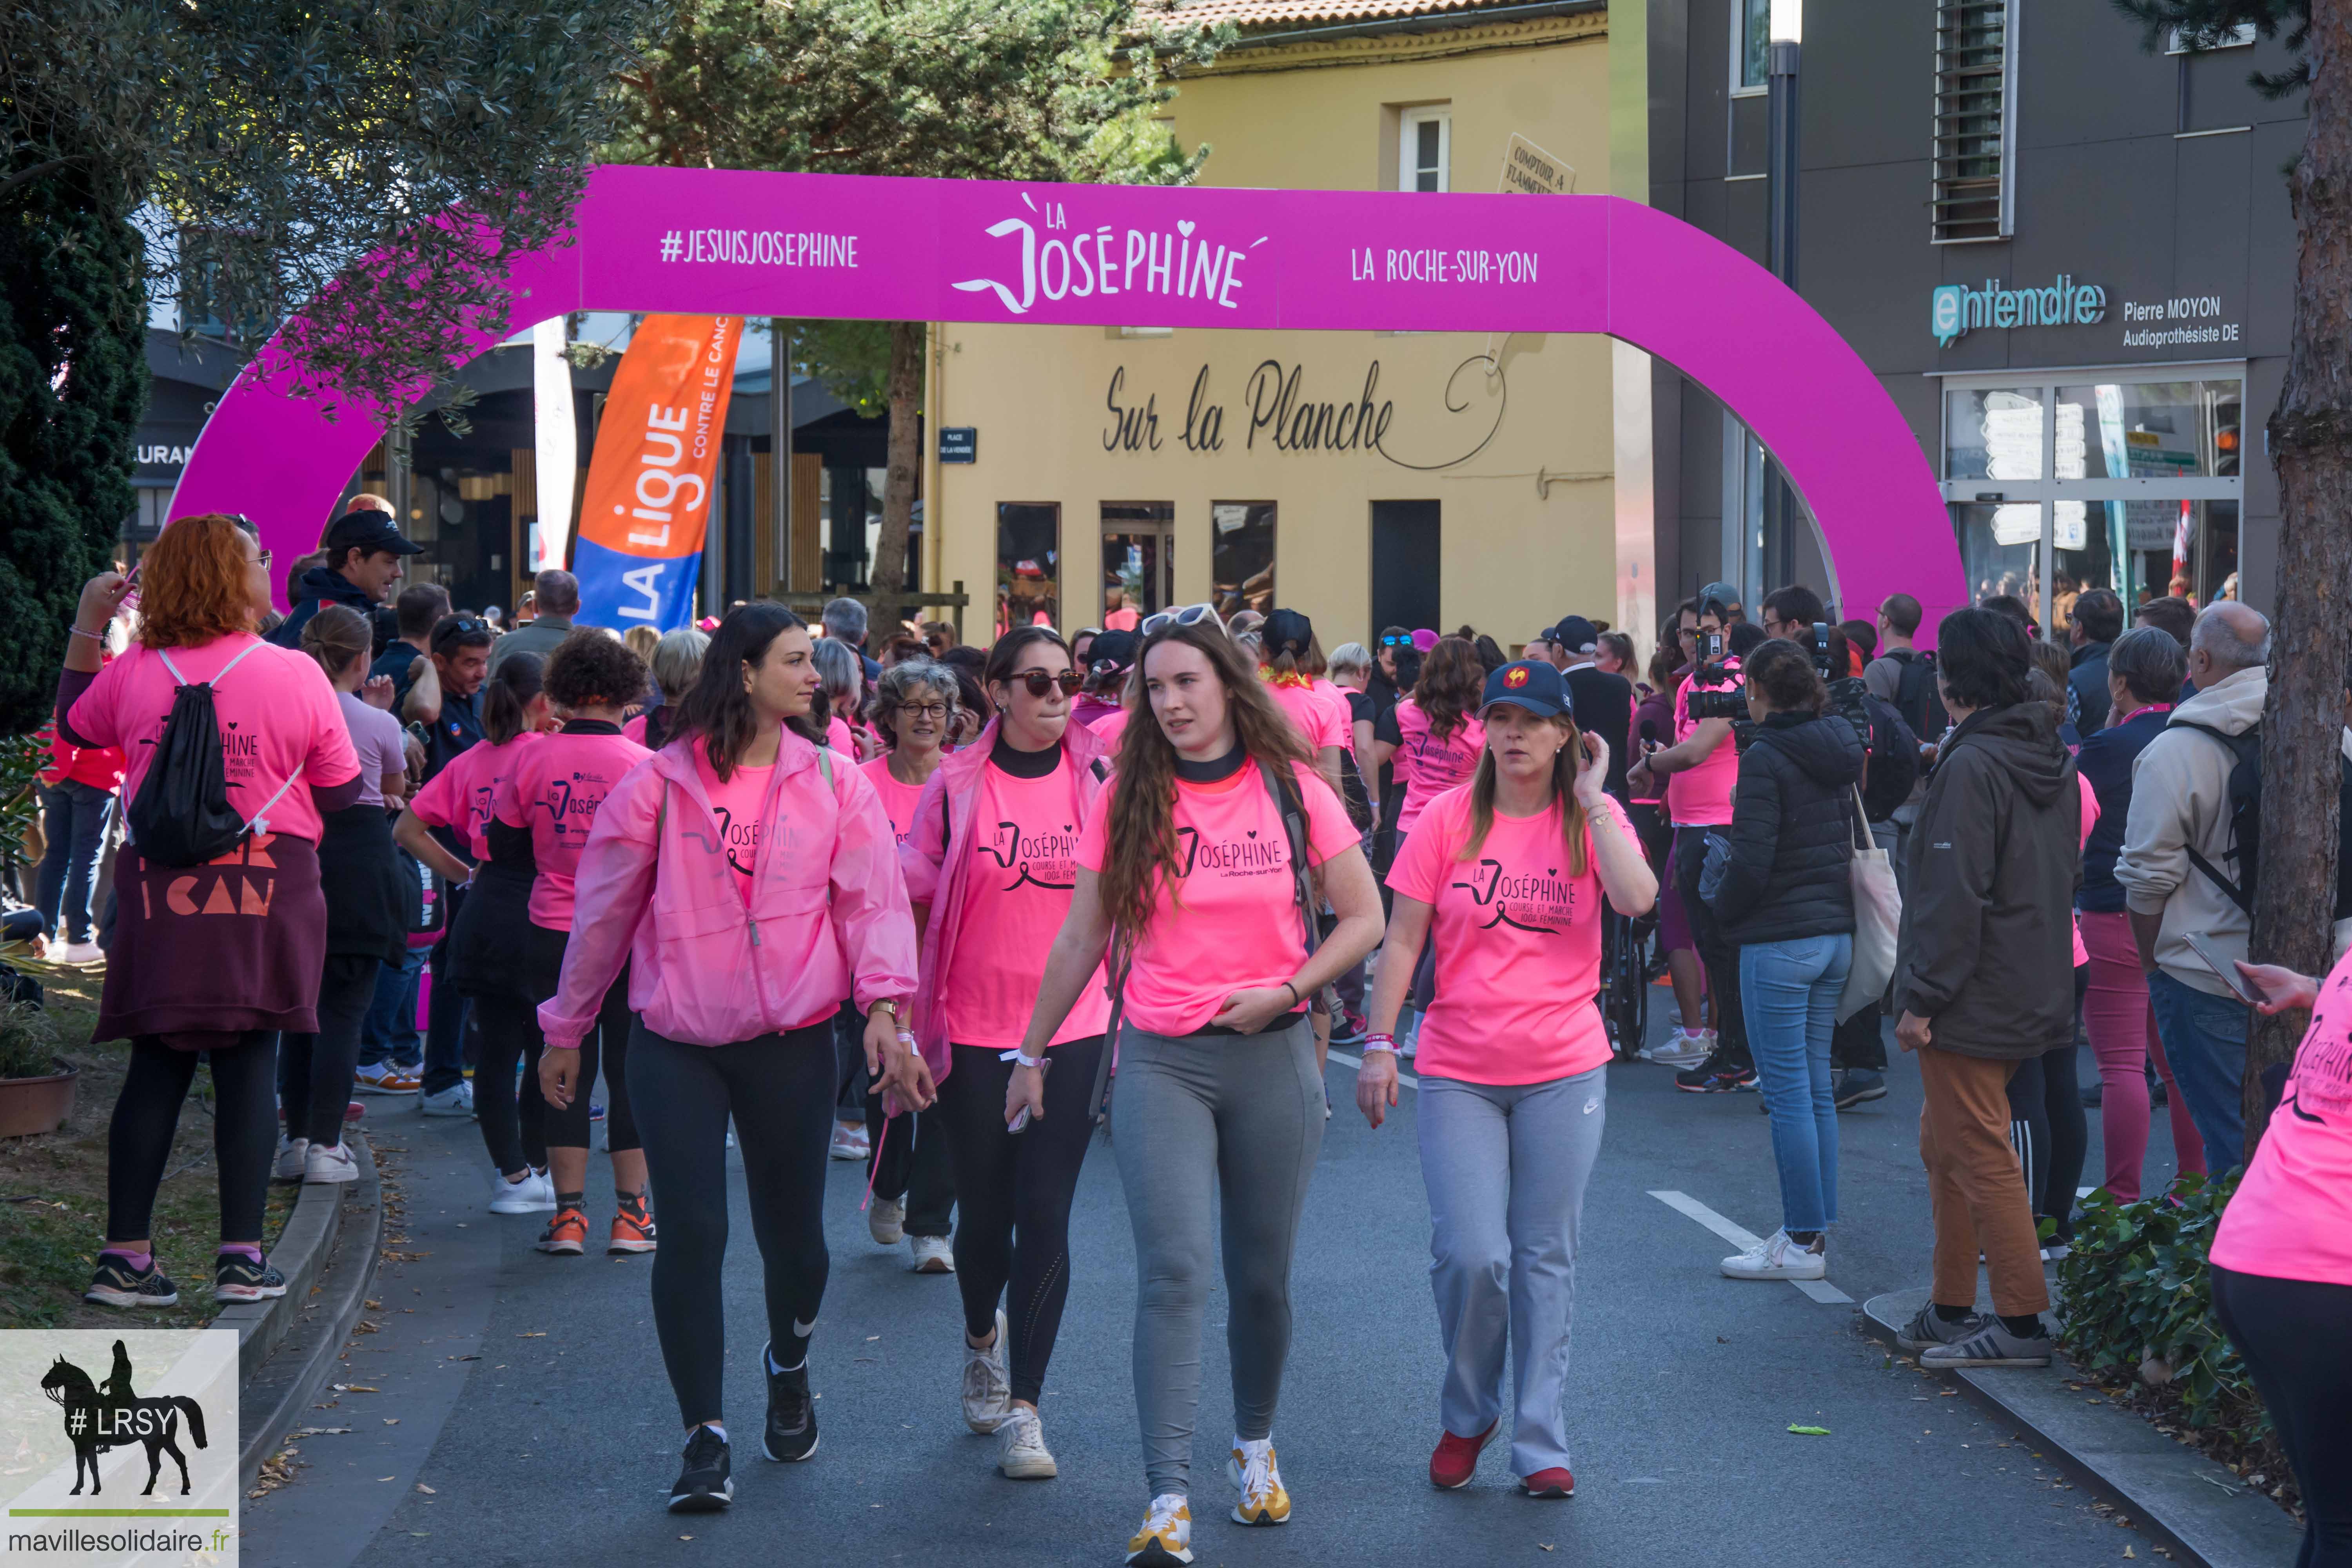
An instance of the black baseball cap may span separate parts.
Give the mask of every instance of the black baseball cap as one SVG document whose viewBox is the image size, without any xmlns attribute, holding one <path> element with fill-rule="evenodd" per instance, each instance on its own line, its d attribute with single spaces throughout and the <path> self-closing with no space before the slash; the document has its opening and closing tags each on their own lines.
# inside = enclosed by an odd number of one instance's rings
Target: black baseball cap
<svg viewBox="0 0 2352 1568">
<path fill-rule="evenodd" d="M 1087 656 L 1090 669 L 1099 672 L 1129 668 L 1133 665 L 1140 646 L 1140 638 L 1132 631 L 1111 629 L 1097 634 L 1089 647 Z"/>
<path fill-rule="evenodd" d="M 1597 650 L 1598 627 L 1588 618 L 1572 615 L 1560 618 L 1547 639 L 1557 644 L 1572 653 L 1588 653 Z"/>
<path fill-rule="evenodd" d="M 424 552 L 425 547 L 402 535 L 391 512 L 370 509 L 347 512 L 331 523 L 323 544 L 331 560 L 339 559 L 342 552 L 355 547 L 369 554 L 383 550 L 402 556 Z"/>
<path fill-rule="evenodd" d="M 1698 602 L 1702 612 L 1709 602 L 1717 603 L 1726 612 L 1741 607 L 1739 591 L 1728 583 L 1717 582 L 1706 585 L 1698 595 Z"/>
<path fill-rule="evenodd" d="M 1294 610 L 1278 608 L 1267 615 L 1259 630 L 1262 650 L 1270 658 L 1286 651 L 1297 658 L 1303 658 L 1314 636 L 1313 628 L 1308 617 Z"/>
<path fill-rule="evenodd" d="M 1516 704 L 1541 717 L 1552 717 L 1568 710 L 1568 699 L 1562 676 L 1549 661 L 1522 659 L 1501 666 L 1487 677 L 1481 700 L 1481 711 L 1498 703 Z"/>
</svg>

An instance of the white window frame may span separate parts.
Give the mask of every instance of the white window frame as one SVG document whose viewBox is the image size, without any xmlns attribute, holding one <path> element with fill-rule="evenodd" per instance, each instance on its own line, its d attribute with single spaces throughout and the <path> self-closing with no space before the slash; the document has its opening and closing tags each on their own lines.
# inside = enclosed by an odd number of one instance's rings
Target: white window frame
<svg viewBox="0 0 2352 1568">
<path fill-rule="evenodd" d="M 2227 35 L 2191 41 L 2181 27 L 2169 28 L 2165 53 L 2168 56 L 2210 52 L 2254 45 L 2258 38 L 2257 26 L 2252 22 L 2232 25 Z"/>
<path fill-rule="evenodd" d="M 1727 70 L 1728 96 L 1735 99 L 1767 95 L 1769 91 L 1769 6 L 1765 19 L 1768 34 L 1768 80 L 1750 86 L 1743 83 L 1742 74 L 1745 57 L 1747 13 L 1749 0 L 1729 0 L 1728 10 L 1729 30 L 1729 56 Z"/>
<path fill-rule="evenodd" d="M 1418 128 L 1426 122 L 1438 125 L 1437 195 L 1450 192 L 1451 139 L 1451 103 L 1403 109 L 1399 121 L 1398 190 L 1414 194 L 1433 194 L 1421 192 L 1417 181 L 1421 170 L 1417 161 Z"/>
</svg>

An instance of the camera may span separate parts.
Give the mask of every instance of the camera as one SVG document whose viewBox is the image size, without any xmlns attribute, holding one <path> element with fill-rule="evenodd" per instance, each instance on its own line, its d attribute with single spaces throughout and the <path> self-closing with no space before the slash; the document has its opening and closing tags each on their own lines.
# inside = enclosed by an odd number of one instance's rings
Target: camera
<svg viewBox="0 0 2352 1568">
<path fill-rule="evenodd" d="M 1826 623 L 1814 622 L 1802 642 L 1826 687 L 1829 698 L 1829 711 L 1847 720 L 1867 746 L 1872 734 L 1870 716 L 1864 704 L 1865 682 L 1837 665 L 1831 651 L 1830 628 Z"/>
<path fill-rule="evenodd" d="M 1742 674 L 1727 667 L 1727 639 L 1722 631 L 1701 633 L 1698 662 L 1690 678 L 1687 710 L 1691 720 L 1724 719 L 1737 723 L 1749 719 Z"/>
</svg>

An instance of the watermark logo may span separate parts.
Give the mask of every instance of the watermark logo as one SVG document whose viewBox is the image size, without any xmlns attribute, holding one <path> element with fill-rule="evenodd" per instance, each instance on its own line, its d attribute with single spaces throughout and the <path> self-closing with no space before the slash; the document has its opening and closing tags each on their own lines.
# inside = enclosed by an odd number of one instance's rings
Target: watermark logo
<svg viewBox="0 0 2352 1568">
<path fill-rule="evenodd" d="M 16 1461 L 0 1477 L 0 1501 L 6 1509 L 5 1561 L 121 1563 L 152 1561 L 233 1565 L 237 1560 L 236 1472 L 238 1438 L 236 1335 L 231 1331 L 21 1331 L 0 1333 L 0 1448 Z"/>
</svg>

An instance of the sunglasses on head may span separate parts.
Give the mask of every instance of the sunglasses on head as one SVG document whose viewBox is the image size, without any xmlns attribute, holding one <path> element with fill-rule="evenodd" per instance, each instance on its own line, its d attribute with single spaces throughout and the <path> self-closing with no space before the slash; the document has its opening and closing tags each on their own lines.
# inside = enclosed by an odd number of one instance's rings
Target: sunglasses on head
<svg viewBox="0 0 2352 1568">
<path fill-rule="evenodd" d="M 1225 625 L 1211 603 L 1201 603 L 1177 609 L 1157 613 L 1144 619 L 1138 629 L 1140 636 L 1148 637 L 1161 630 L 1173 626 L 1189 626 L 1206 621 L 1223 630 Z"/>
<path fill-rule="evenodd" d="M 1081 688 L 1084 679 L 1073 671 L 1053 673 L 1043 670 L 1034 669 L 1015 674 L 1011 679 L 1024 686 L 1033 698 L 1043 699 L 1057 685 L 1065 696 L 1075 696 Z"/>
</svg>

